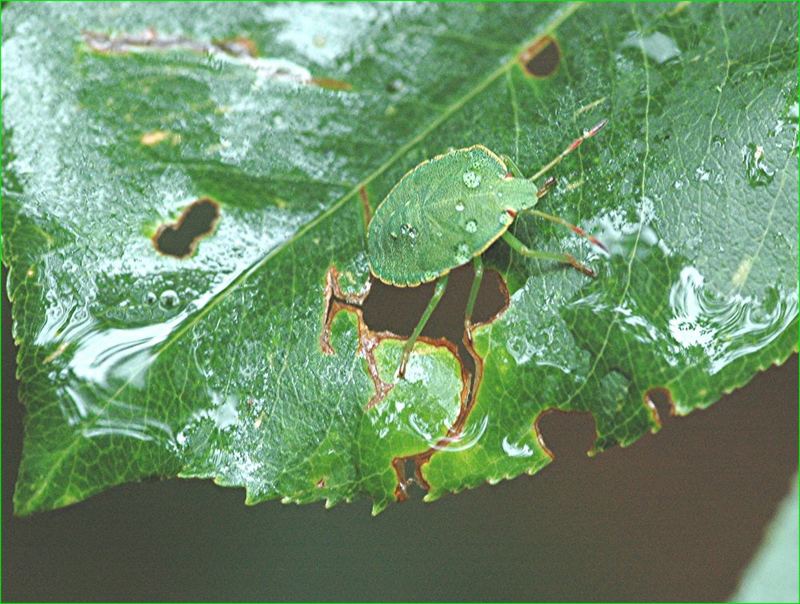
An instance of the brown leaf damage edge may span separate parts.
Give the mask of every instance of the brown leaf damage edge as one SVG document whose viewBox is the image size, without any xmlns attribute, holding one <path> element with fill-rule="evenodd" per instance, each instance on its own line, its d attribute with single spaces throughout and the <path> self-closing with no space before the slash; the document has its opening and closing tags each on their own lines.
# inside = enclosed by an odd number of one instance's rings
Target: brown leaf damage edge
<svg viewBox="0 0 800 604">
<path fill-rule="evenodd" d="M 405 464 L 410 461 L 415 464 L 415 477 L 418 484 L 426 490 L 430 488 L 422 473 L 422 468 L 437 451 L 444 449 L 450 444 L 458 441 L 475 402 L 483 374 L 483 360 L 476 352 L 472 343 L 465 332 L 462 337 L 463 348 L 473 361 L 475 370 L 469 370 L 464 362 L 462 348 L 444 338 L 419 337 L 421 341 L 433 346 L 445 347 L 458 359 L 461 369 L 462 388 L 460 395 L 460 408 L 458 416 L 445 435 L 425 451 L 409 456 L 395 457 L 392 462 L 398 481 L 395 491 L 395 500 L 400 501 L 407 499 L 407 489 L 411 482 L 405 475 Z M 380 403 L 395 385 L 382 381 L 373 352 L 383 339 L 406 340 L 403 336 L 387 331 L 374 332 L 368 328 L 363 316 L 363 304 L 371 288 L 371 279 L 359 294 L 344 294 L 339 285 L 339 271 L 332 265 L 326 274 L 323 327 L 320 337 L 320 346 L 324 354 L 335 354 L 330 341 L 332 319 L 342 310 L 353 313 L 357 316 L 359 339 L 359 352 L 367 362 L 368 370 L 376 392 L 365 407 L 365 413 Z M 508 289 L 501 279 L 499 282 L 504 301 L 503 306 L 486 321 L 473 323 L 475 327 L 493 322 L 508 308 L 510 300 Z"/>
</svg>

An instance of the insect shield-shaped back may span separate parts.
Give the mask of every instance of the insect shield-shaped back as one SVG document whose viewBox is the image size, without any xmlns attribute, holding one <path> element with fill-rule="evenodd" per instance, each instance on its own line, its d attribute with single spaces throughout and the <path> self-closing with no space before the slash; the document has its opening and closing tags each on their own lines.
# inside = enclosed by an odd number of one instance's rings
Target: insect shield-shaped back
<svg viewBox="0 0 800 604">
<path fill-rule="evenodd" d="M 422 163 L 403 176 L 378 207 L 369 226 L 368 235 L 368 256 L 373 274 L 383 282 L 399 286 L 413 286 L 432 281 L 481 254 L 507 230 L 513 219 L 507 211 L 533 206 L 536 201 L 536 187 L 529 181 L 509 177 L 505 164 L 487 148 L 478 145 L 452 151 Z"/>
</svg>

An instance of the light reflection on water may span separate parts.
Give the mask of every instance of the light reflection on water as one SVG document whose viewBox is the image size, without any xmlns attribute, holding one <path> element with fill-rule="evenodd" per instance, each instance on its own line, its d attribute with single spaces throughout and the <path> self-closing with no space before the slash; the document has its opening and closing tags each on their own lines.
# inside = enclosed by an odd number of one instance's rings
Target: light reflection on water
<svg viewBox="0 0 800 604">
<path fill-rule="evenodd" d="M 475 446 L 480 441 L 487 429 L 489 424 L 489 414 L 485 414 L 479 423 L 467 423 L 462 432 L 452 437 L 446 437 L 438 444 L 433 446 L 432 448 L 442 451 L 454 453 L 468 450 Z"/>
<path fill-rule="evenodd" d="M 623 294 L 615 296 L 608 290 L 595 287 L 572 304 L 578 307 L 589 307 L 595 315 L 615 316 L 627 338 L 644 344 L 655 345 L 669 364 L 676 368 L 702 365 L 709 375 L 714 375 L 739 358 L 759 351 L 781 336 L 798 315 L 798 292 L 778 285 L 767 288 L 758 294 L 743 294 L 742 289 L 754 261 L 747 256 L 732 277 L 728 291 L 718 291 L 708 284 L 706 278 L 692 262 L 671 251 L 647 219 L 647 199 L 643 197 L 642 204 L 637 208 L 641 223 L 626 222 L 621 212 L 612 212 L 598 219 L 593 225 L 598 237 L 608 248 L 612 257 L 610 278 L 628 282 Z M 652 300 L 654 295 L 665 300 Z"/>
<path fill-rule="evenodd" d="M 68 346 L 63 355 L 68 359 L 59 374 L 63 396 L 59 404 L 68 423 L 74 426 L 82 425 L 81 434 L 87 438 L 117 434 L 145 440 L 160 440 L 170 443 L 175 439 L 170 426 L 153 418 L 141 404 L 126 403 L 123 399 L 134 395 L 138 398 L 144 396 L 148 371 L 157 357 L 160 349 L 192 314 L 203 308 L 233 283 L 239 273 L 233 273 L 220 282 L 216 287 L 185 304 L 181 311 L 165 321 L 133 328 L 105 328 L 95 319 L 83 312 L 80 321 L 72 321 L 57 340 Z M 48 333 L 40 332 L 39 339 L 55 334 L 47 324 Z"/>
<path fill-rule="evenodd" d="M 695 267 L 687 266 L 681 270 L 678 280 L 673 285 L 668 298 L 673 315 L 669 322 L 669 332 L 673 342 L 671 349 L 677 354 L 688 348 L 701 348 L 710 361 L 709 372 L 713 375 L 738 358 L 762 349 L 782 334 L 798 313 L 798 291 L 786 292 L 774 287 L 772 298 L 776 300 L 773 308 L 765 309 L 765 302 L 735 292 L 726 299 L 711 292 L 704 286 L 704 278 Z"/>
</svg>

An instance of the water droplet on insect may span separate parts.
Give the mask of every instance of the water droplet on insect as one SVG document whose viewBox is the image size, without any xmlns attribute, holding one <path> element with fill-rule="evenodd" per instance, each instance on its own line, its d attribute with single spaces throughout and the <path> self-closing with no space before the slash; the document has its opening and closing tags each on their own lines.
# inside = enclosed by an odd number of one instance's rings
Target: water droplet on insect
<svg viewBox="0 0 800 604">
<path fill-rule="evenodd" d="M 161 306 L 167 309 L 173 308 L 178 305 L 179 299 L 177 293 L 173 290 L 165 290 L 161 295 L 159 299 Z"/>
<path fill-rule="evenodd" d="M 398 237 L 398 233 L 395 231 L 390 231 L 390 237 L 393 239 L 397 239 Z"/>
<path fill-rule="evenodd" d="M 775 172 L 767 166 L 764 157 L 764 149 L 759 145 L 750 143 L 740 149 L 750 185 L 754 187 L 767 185 L 772 182 Z"/>
<path fill-rule="evenodd" d="M 711 173 L 702 165 L 697 168 L 695 173 L 698 181 L 702 182 L 706 182 L 710 179 Z"/>
<path fill-rule="evenodd" d="M 415 239 L 417 235 L 417 232 L 412 226 L 408 232 L 408 237 L 413 240 L 414 239 Z"/>
<path fill-rule="evenodd" d="M 473 219 L 468 220 L 465 225 L 465 230 L 470 233 L 475 233 L 477 230 L 477 221 Z"/>
<path fill-rule="evenodd" d="M 147 292 L 145 295 L 144 299 L 147 304 L 154 304 L 158 299 L 158 298 L 155 293 L 151 292 Z"/>
<path fill-rule="evenodd" d="M 408 236 L 409 233 L 412 228 L 411 224 L 405 223 L 401 226 L 401 227 L 400 231 L 402 236 Z"/>
<path fill-rule="evenodd" d="M 465 206 L 461 199 L 456 203 L 455 208 L 455 210 L 459 212 L 462 212 L 465 208 Z"/>
<path fill-rule="evenodd" d="M 680 190 L 682 188 L 683 184 L 681 180 L 675 180 L 673 184 L 673 185 L 676 190 Z"/>
<path fill-rule="evenodd" d="M 481 179 L 480 175 L 472 171 L 468 171 L 463 174 L 462 178 L 464 183 L 468 188 L 473 189 L 480 187 Z"/>
</svg>

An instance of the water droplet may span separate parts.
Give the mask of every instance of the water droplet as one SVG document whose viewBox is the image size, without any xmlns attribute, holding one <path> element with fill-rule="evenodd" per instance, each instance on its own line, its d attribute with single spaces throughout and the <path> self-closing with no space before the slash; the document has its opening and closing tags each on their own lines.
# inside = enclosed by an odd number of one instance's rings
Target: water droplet
<svg viewBox="0 0 800 604">
<path fill-rule="evenodd" d="M 417 235 L 416 229 L 412 225 L 408 223 L 404 223 L 400 229 L 400 235 L 408 238 L 412 240 L 412 244 Z"/>
<path fill-rule="evenodd" d="M 455 248 L 456 258 L 459 262 L 463 263 L 470 259 L 470 251 L 469 246 L 465 243 L 459 243 Z"/>
<path fill-rule="evenodd" d="M 638 32 L 630 32 L 622 44 L 622 48 L 640 48 L 651 59 L 660 64 L 664 63 L 681 55 L 681 50 L 673 39 L 660 32 L 655 32 L 647 36 L 643 36 Z"/>
<path fill-rule="evenodd" d="M 395 231 L 390 231 L 390 237 L 393 239 L 397 239 L 398 237 L 398 233 Z"/>
<path fill-rule="evenodd" d="M 525 443 L 512 443 L 509 439 L 508 435 L 503 438 L 502 445 L 504 452 L 511 457 L 533 457 L 535 452 Z"/>
<path fill-rule="evenodd" d="M 455 208 L 455 210 L 458 212 L 462 212 L 465 208 L 465 206 L 462 200 L 460 200 L 456 203 Z"/>
<path fill-rule="evenodd" d="M 681 180 L 675 180 L 673 184 L 673 185 L 676 190 L 680 190 L 682 188 L 683 184 Z"/>
<path fill-rule="evenodd" d="M 179 298 L 177 294 L 174 290 L 165 290 L 161 295 L 159 299 L 161 306 L 167 309 L 173 308 L 179 304 Z"/>
<path fill-rule="evenodd" d="M 154 304 L 158 299 L 158 298 L 155 293 L 151 292 L 147 292 L 145 295 L 144 299 L 147 304 Z"/>
<path fill-rule="evenodd" d="M 477 230 L 477 221 L 473 219 L 468 220 L 465 225 L 465 230 L 470 233 L 475 233 Z"/>
<path fill-rule="evenodd" d="M 402 91 L 404 87 L 404 82 L 399 78 L 391 81 L 387 83 L 386 88 L 387 92 L 392 93 L 396 93 Z"/>
<path fill-rule="evenodd" d="M 788 114 L 788 118 L 796 122 L 798 121 L 798 117 L 800 112 L 797 101 L 795 101 L 789 108 Z"/>
<path fill-rule="evenodd" d="M 742 156 L 746 171 L 749 183 L 754 187 L 767 185 L 773 181 L 775 171 L 768 167 L 764 159 L 764 149 L 759 145 L 749 143 L 741 149 Z"/>
<path fill-rule="evenodd" d="M 770 135 L 774 137 L 779 136 L 783 131 L 785 124 L 784 120 L 779 119 L 776 123 L 771 132 Z"/>
<path fill-rule="evenodd" d="M 697 168 L 695 173 L 697 179 L 701 182 L 706 182 L 710 179 L 711 173 L 702 165 Z"/>
<path fill-rule="evenodd" d="M 463 174 L 462 178 L 464 183 L 468 188 L 473 189 L 480 187 L 481 179 L 480 175 L 472 171 L 468 171 Z"/>
</svg>

